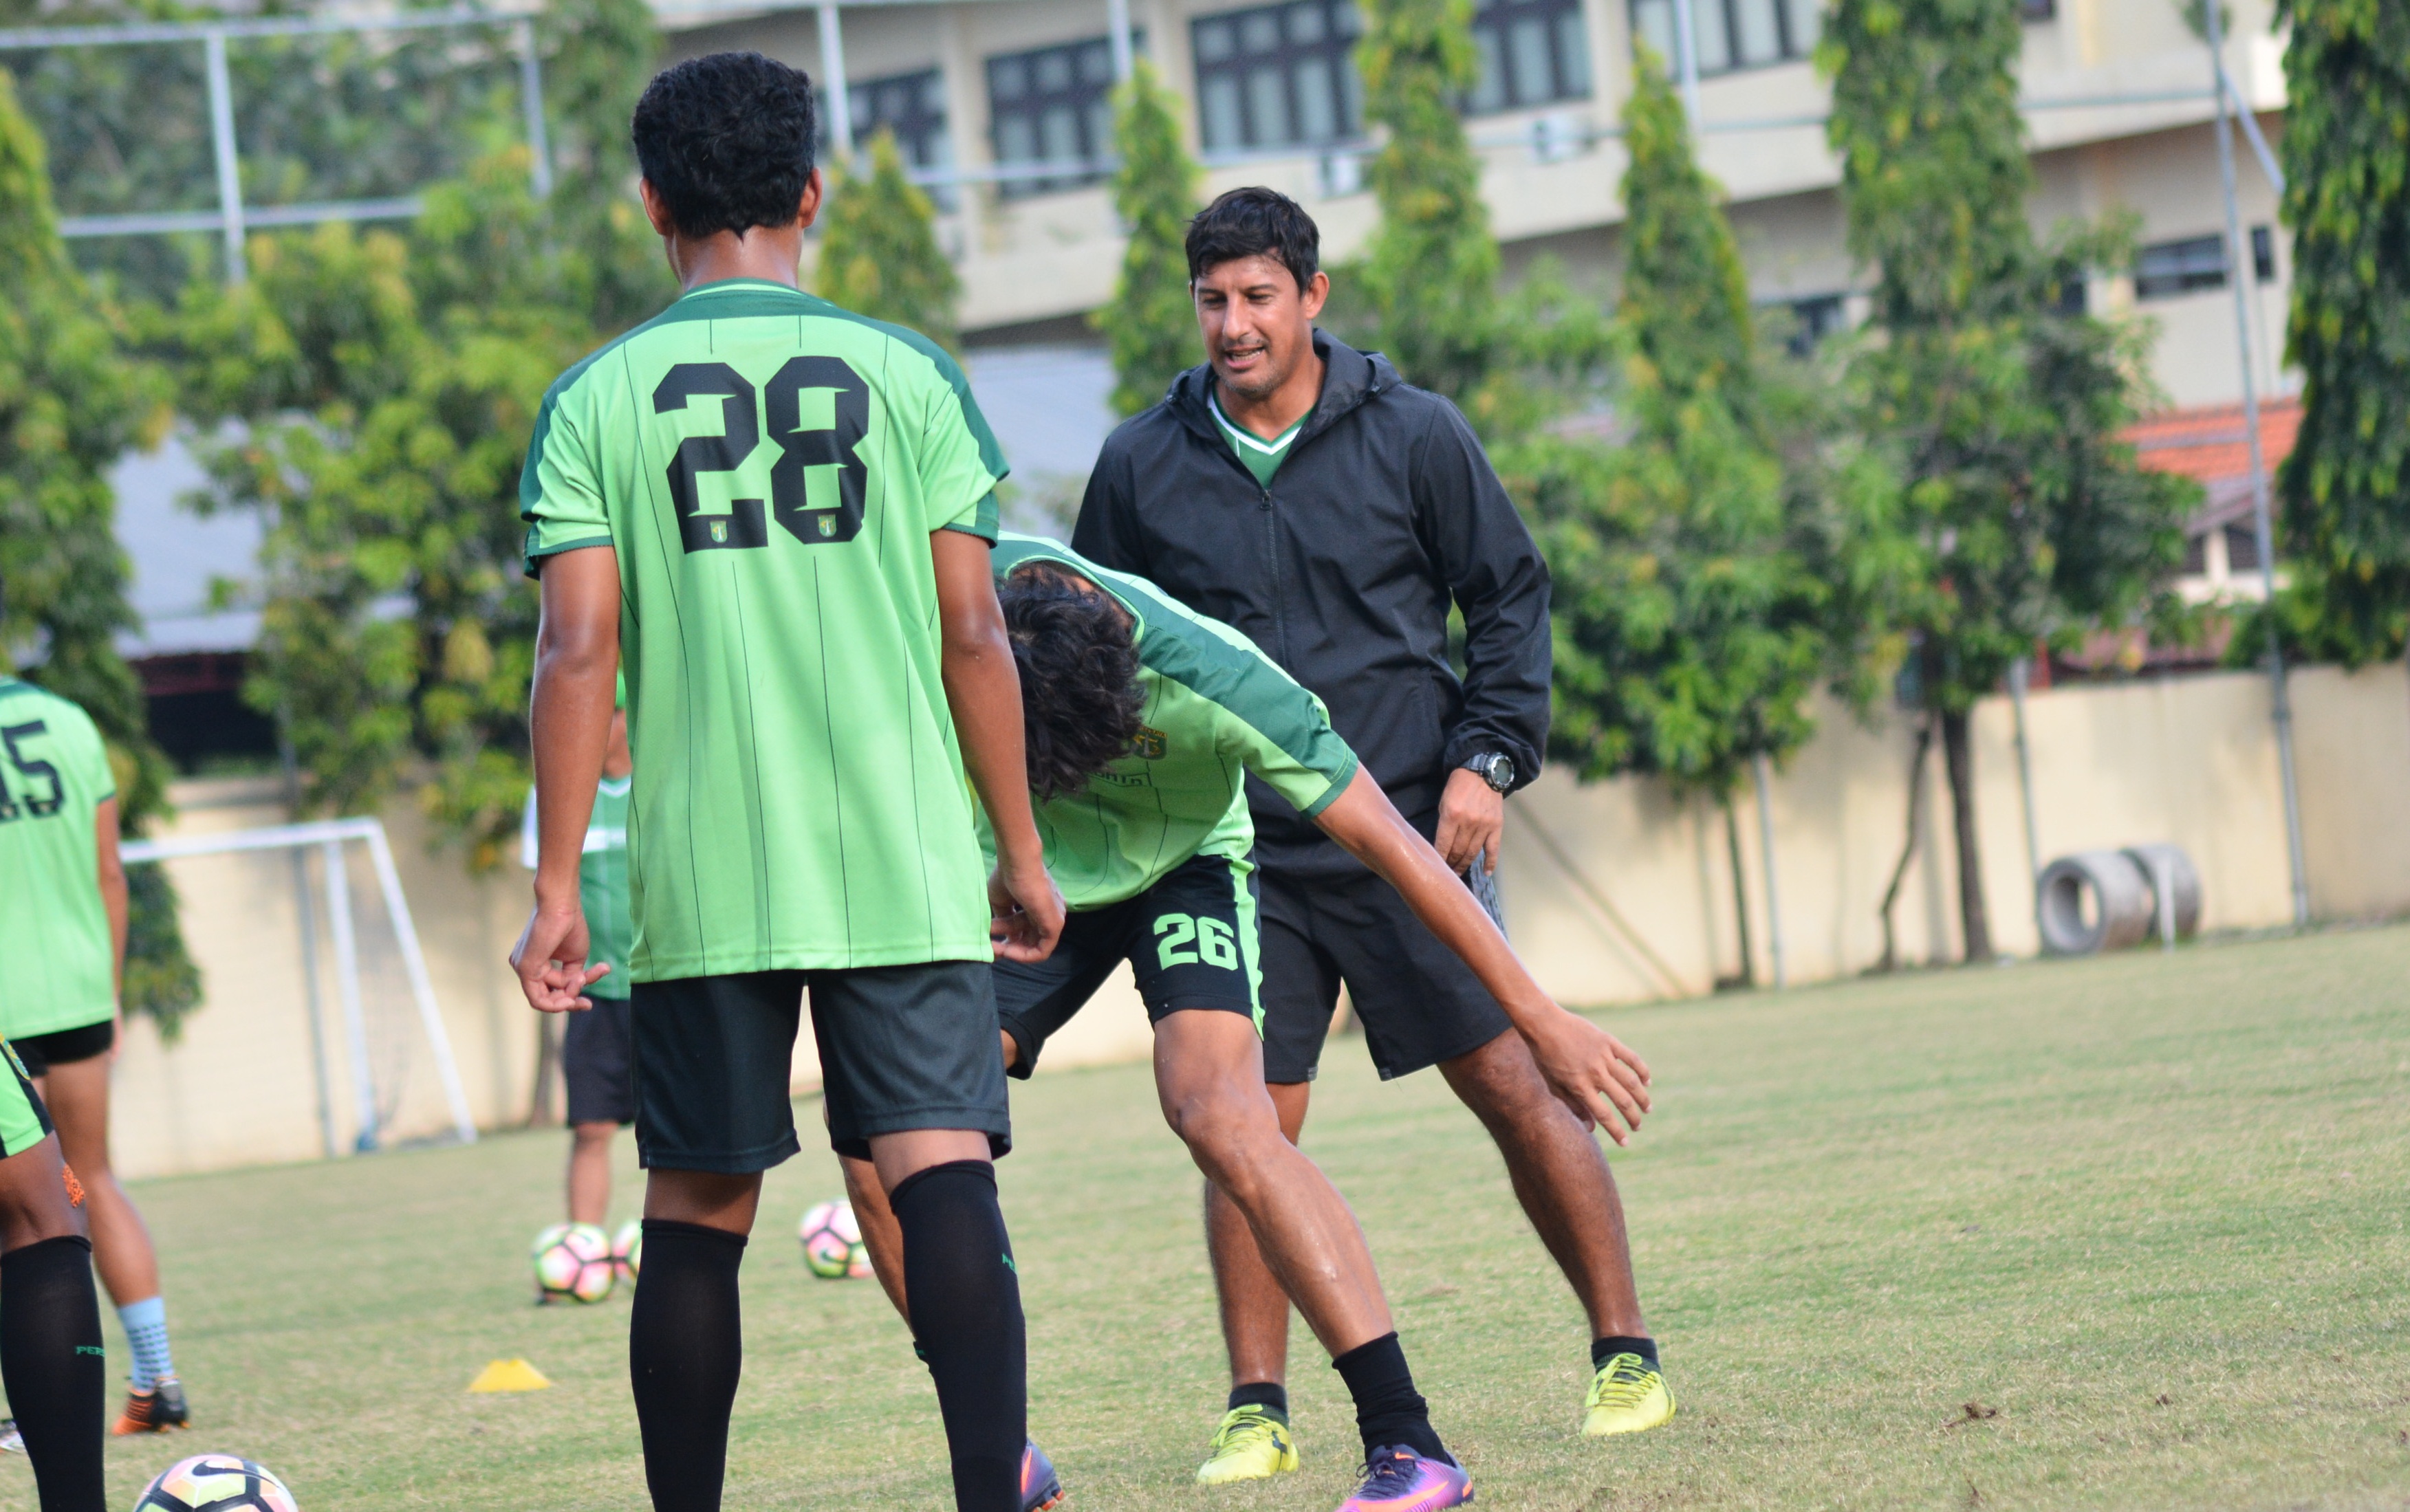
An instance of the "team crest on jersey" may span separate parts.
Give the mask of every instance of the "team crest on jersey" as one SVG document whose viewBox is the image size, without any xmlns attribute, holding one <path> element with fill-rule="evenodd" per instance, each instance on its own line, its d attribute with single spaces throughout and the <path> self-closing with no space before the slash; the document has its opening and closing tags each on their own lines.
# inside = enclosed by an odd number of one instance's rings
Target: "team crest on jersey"
<svg viewBox="0 0 2410 1512">
<path fill-rule="evenodd" d="M 728 538 L 728 528 L 727 522 L 723 520 L 713 520 L 710 525 L 710 534 L 715 543 L 724 543 Z"/>
<path fill-rule="evenodd" d="M 822 515 L 817 520 L 819 534 L 825 539 L 835 536 L 836 523 L 834 517 L 829 515 Z"/>
<path fill-rule="evenodd" d="M 1163 732 L 1141 724 L 1134 743 L 1134 753 L 1142 759 L 1151 761 L 1162 759 L 1168 754 L 1168 738 Z"/>
</svg>

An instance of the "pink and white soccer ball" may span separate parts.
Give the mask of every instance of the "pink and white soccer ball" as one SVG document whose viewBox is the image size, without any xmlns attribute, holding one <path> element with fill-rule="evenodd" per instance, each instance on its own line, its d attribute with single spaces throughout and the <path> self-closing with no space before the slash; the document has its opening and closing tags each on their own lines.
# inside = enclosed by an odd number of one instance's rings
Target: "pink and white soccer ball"
<svg viewBox="0 0 2410 1512">
<path fill-rule="evenodd" d="M 631 1284 L 636 1281 L 640 1273 L 643 1234 L 641 1219 L 629 1219 L 619 1230 L 613 1239 L 611 1248 L 615 1270 L 619 1278 Z"/>
<path fill-rule="evenodd" d="M 599 1227 L 588 1224 L 556 1224 L 541 1231 L 530 1248 L 540 1303 L 597 1303 L 608 1296 L 617 1278 L 612 1241 Z"/>
<path fill-rule="evenodd" d="M 874 1274 L 850 1202 L 842 1199 L 818 1203 L 805 1213 L 798 1230 L 806 1264 L 812 1274 L 823 1279 L 867 1278 Z"/>
<path fill-rule="evenodd" d="M 297 1501 L 283 1481 L 266 1467 L 229 1454 L 206 1454 L 184 1459 L 156 1476 L 135 1505 L 134 1512 L 298 1512 Z"/>
</svg>

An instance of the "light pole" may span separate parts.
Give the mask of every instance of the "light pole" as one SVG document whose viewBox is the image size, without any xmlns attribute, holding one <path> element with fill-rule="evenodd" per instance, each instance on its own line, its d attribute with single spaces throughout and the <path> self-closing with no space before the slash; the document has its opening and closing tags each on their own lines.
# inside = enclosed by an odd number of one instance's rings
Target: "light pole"
<svg viewBox="0 0 2410 1512">
<path fill-rule="evenodd" d="M 2293 922 L 2298 929 L 2309 924 L 2310 913 L 2286 666 L 2274 612 L 2276 590 L 2270 494 L 2262 446 L 2253 356 L 2248 279 L 2251 275 L 2239 211 L 2231 131 L 2231 114 L 2242 106 L 2229 90 L 2217 0 L 2202 0 L 2205 37 L 2211 52 L 2216 104 L 2215 137 L 2226 221 L 2227 263 L 2235 312 L 2241 361 L 2242 401 L 2253 501 L 2253 525 L 2267 611 L 2267 661 L 2274 731 L 2277 742 L 2290 869 Z"/>
</svg>

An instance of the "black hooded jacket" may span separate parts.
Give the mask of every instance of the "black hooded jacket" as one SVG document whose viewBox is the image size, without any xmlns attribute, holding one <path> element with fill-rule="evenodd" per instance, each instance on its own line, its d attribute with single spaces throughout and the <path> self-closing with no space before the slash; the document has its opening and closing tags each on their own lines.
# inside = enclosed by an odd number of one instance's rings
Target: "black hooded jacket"
<svg viewBox="0 0 2410 1512">
<path fill-rule="evenodd" d="M 1317 330 L 1313 340 L 1327 367 L 1321 395 L 1267 490 L 1241 464 L 1209 410 L 1210 365 L 1183 372 L 1161 403 L 1124 423 L 1109 436 L 1089 481 L 1071 544 L 1097 564 L 1144 576 L 1187 606 L 1234 626 L 1327 704 L 1334 725 L 1402 813 L 1429 835 L 1448 774 L 1474 755 L 1501 751 L 1514 761 L 1518 787 L 1537 774 L 1548 723 L 1551 656 L 1546 567 L 1466 421 L 1447 399 L 1407 384 L 1382 355 L 1360 353 Z M 1272 790 L 1250 777 L 1248 786 L 1264 863 L 1285 870 L 1356 867 Z M 1468 675 L 1459 681 L 1447 658 L 1450 601 L 1464 612 Z"/>
</svg>

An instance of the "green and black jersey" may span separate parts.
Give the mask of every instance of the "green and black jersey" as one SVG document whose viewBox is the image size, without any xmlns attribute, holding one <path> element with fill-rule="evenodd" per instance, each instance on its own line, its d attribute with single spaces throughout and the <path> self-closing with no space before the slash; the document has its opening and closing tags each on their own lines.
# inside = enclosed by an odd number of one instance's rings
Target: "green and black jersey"
<svg viewBox="0 0 2410 1512">
<path fill-rule="evenodd" d="M 776 283 L 740 279 L 705 285 L 565 372 L 544 400 L 522 478 L 529 571 L 558 552 L 614 546 L 623 594 L 622 653 L 635 772 L 628 822 L 635 982 L 781 969 L 841 968 L 991 958 L 982 867 L 969 790 L 942 684 L 931 533 L 951 527 L 993 540 L 1003 459 L 957 366 L 928 339 Z"/>
<path fill-rule="evenodd" d="M 1355 754 L 1331 727 L 1320 699 L 1298 684 L 1237 631 L 1172 601 L 1144 579 L 1098 567 L 1056 542 L 1006 532 L 993 555 L 998 582 L 1032 560 L 1055 562 L 1097 584 L 1133 616 L 1145 702 L 1138 748 L 1093 779 L 1082 792 L 1042 804 L 1036 814 L 1049 867 L 1069 908 L 1096 909 L 1138 895 L 1193 857 L 1211 854 L 1243 862 L 1255 843 L 1242 780 L 1252 770 L 1308 816 L 1317 814 L 1347 786 L 1358 767 Z"/>
<path fill-rule="evenodd" d="M 100 734 L 84 710 L 64 698 L 13 678 L 0 678 L 0 1035 L 20 1039 L 93 1025 L 114 1016 L 114 943 L 99 890 L 96 810 L 116 794 L 116 782 Z"/>
</svg>

